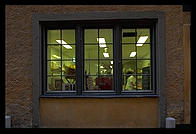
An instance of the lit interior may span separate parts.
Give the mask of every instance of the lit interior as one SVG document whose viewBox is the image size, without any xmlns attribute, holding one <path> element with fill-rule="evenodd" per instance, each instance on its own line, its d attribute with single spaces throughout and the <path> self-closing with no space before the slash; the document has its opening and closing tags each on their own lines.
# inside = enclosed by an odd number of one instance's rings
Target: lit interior
<svg viewBox="0 0 196 134">
<path fill-rule="evenodd" d="M 113 72 L 113 33 L 112 29 L 85 29 L 84 32 L 84 67 L 85 77 L 84 90 L 112 90 Z M 71 90 L 75 90 L 75 73 L 74 69 L 76 68 L 75 63 L 76 62 L 75 55 L 76 48 L 75 45 L 75 30 L 72 29 L 59 31 L 61 30 L 48 30 L 47 37 L 47 42 L 48 46 L 47 51 L 48 63 L 48 91 Z M 123 83 L 122 88 L 126 91 L 125 87 L 127 82 L 127 78 L 126 73 L 131 70 L 136 74 L 142 74 L 146 68 L 149 74 L 150 66 L 150 29 L 122 29 L 122 33 L 125 32 L 137 32 L 137 36 L 133 37 L 122 37 L 122 65 Z M 142 82 L 143 76 L 137 75 L 137 89 L 142 89 Z M 104 81 L 109 85 L 105 88 L 100 86 Z M 57 80 L 61 79 L 61 73 L 62 75 L 62 81 L 60 87 Z M 136 62 L 135 58 L 140 59 L 144 59 Z M 72 73 L 67 72 L 67 70 L 71 70 Z M 60 61 L 62 59 L 62 67 Z M 62 55 L 60 54 L 62 49 Z M 129 90 L 133 89 L 128 89 Z"/>
</svg>

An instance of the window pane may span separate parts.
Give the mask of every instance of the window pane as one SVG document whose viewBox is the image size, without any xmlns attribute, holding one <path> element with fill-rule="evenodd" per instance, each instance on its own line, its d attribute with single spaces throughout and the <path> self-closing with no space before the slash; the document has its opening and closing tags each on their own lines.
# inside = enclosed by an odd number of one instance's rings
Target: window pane
<svg viewBox="0 0 196 134">
<path fill-rule="evenodd" d="M 75 90 L 76 74 L 76 68 L 75 61 L 62 61 L 63 68 L 62 69 L 63 73 L 62 71 L 62 77 L 63 81 L 62 86 L 62 90 L 68 91 L 71 90 Z"/>
<path fill-rule="evenodd" d="M 70 60 L 71 59 L 75 59 L 75 45 L 71 45 L 67 46 L 62 45 L 62 53 L 63 59 L 69 59 Z"/>
<path fill-rule="evenodd" d="M 60 40 L 60 36 L 61 38 L 60 34 L 60 30 L 48 30 L 47 33 L 47 43 L 50 44 L 60 44 L 55 40 Z"/>
<path fill-rule="evenodd" d="M 145 28 L 145 29 L 137 29 L 137 43 L 140 38 L 140 37 L 143 37 L 146 36 L 147 37 L 147 40 L 145 40 L 145 37 L 144 40 L 141 38 L 141 40 L 140 40 L 141 42 L 140 43 L 142 43 L 143 42 L 143 43 L 150 43 L 150 29 L 149 28 Z M 145 42 L 144 42 L 145 41 Z"/>
<path fill-rule="evenodd" d="M 150 60 L 137 60 L 137 73 L 148 74 L 150 74 Z"/>
<path fill-rule="evenodd" d="M 135 40 L 137 33 L 136 35 L 135 29 L 122 29 L 122 43 L 135 43 L 136 42 Z"/>
<path fill-rule="evenodd" d="M 111 64 L 111 61 L 113 60 L 100 60 L 99 63 L 99 74 L 103 75 L 104 74 L 108 74 L 106 75 L 110 74 L 113 74 L 113 64 Z"/>
<path fill-rule="evenodd" d="M 47 58 L 48 56 L 48 60 L 55 59 L 61 59 L 60 50 L 60 45 L 55 45 L 57 46 L 52 45 L 48 45 L 47 56 L 48 54 Z"/>
<path fill-rule="evenodd" d="M 122 74 L 129 74 L 131 72 L 136 73 L 136 60 L 122 60 Z"/>
<path fill-rule="evenodd" d="M 48 81 L 47 88 L 48 86 L 47 91 L 61 91 L 61 85 L 62 83 L 61 76 L 48 76 Z"/>
<path fill-rule="evenodd" d="M 144 76 L 140 75 L 142 76 L 137 76 L 137 89 L 144 90 L 151 90 L 151 77 L 147 75 L 142 75 Z"/>
<path fill-rule="evenodd" d="M 97 44 L 99 42 L 97 41 L 98 35 L 98 29 L 85 29 L 84 34 L 85 39 L 84 40 L 85 43 L 93 43 Z"/>
<path fill-rule="evenodd" d="M 141 46 L 137 46 L 137 58 L 146 58 L 150 59 L 150 44 L 144 44 Z"/>
<path fill-rule="evenodd" d="M 59 61 L 48 61 L 48 75 L 60 75 L 61 73 L 61 62 Z"/>
<path fill-rule="evenodd" d="M 125 75 L 123 75 L 122 81 L 123 83 L 122 82 L 122 87 L 123 91 L 134 90 L 136 89 L 136 76 L 134 75 L 130 72 Z"/>
<path fill-rule="evenodd" d="M 99 58 L 102 59 L 112 59 L 113 57 L 113 45 L 107 45 L 107 47 L 99 47 Z"/>
<path fill-rule="evenodd" d="M 63 80 L 62 85 L 62 91 L 71 91 L 75 90 L 76 86 L 76 78 L 74 74 L 74 76 L 72 75 L 73 76 L 69 75 L 65 75 L 67 76 L 63 76 L 62 79 Z"/>
<path fill-rule="evenodd" d="M 62 61 L 62 67 L 63 75 L 75 75 L 76 70 L 76 66 L 74 61 Z"/>
<path fill-rule="evenodd" d="M 65 29 L 67 30 L 62 30 L 62 39 L 68 44 L 75 44 L 75 30 L 69 30 Z"/>
<path fill-rule="evenodd" d="M 85 55 L 85 59 L 98 59 L 98 45 L 85 45 L 85 53 L 84 51 Z"/>
<path fill-rule="evenodd" d="M 113 41 L 113 30 L 111 29 L 99 29 L 99 38 L 104 38 L 107 45 L 107 43 L 112 43 Z"/>
<path fill-rule="evenodd" d="M 85 74 L 90 75 L 97 75 L 98 73 L 98 60 L 85 60 L 85 66 L 84 64 L 85 68 Z"/>
<path fill-rule="evenodd" d="M 136 54 L 138 54 L 134 52 L 136 52 L 135 48 L 136 50 L 135 45 L 136 44 L 129 44 L 127 45 L 122 45 L 122 56 L 123 60 L 125 58 L 135 59 L 136 58 Z"/>
<path fill-rule="evenodd" d="M 89 75 L 85 75 L 84 80 L 85 85 L 84 83 L 84 89 L 88 91 L 91 90 L 98 90 L 99 89 L 97 84 L 96 81 L 98 77 L 97 75 L 93 76 Z"/>
<path fill-rule="evenodd" d="M 113 77 L 112 75 L 101 75 L 96 79 L 96 83 L 98 83 L 95 85 L 98 85 L 99 90 L 111 90 L 114 88 L 112 87 L 113 83 L 112 85 Z"/>
</svg>

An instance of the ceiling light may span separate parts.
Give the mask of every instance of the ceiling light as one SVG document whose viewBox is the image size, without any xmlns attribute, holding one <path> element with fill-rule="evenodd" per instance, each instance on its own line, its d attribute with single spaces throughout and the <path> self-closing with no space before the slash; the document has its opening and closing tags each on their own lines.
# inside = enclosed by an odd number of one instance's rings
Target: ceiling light
<svg viewBox="0 0 196 134">
<path fill-rule="evenodd" d="M 111 62 L 112 65 L 113 63 L 113 61 L 109 61 Z"/>
<path fill-rule="evenodd" d="M 112 66 L 109 67 L 112 68 Z"/>
<path fill-rule="evenodd" d="M 64 46 L 64 47 L 68 49 L 72 49 L 73 48 L 69 45 L 63 40 L 55 40 L 60 44 L 67 44 L 62 46 Z"/>
<path fill-rule="evenodd" d="M 130 57 L 134 57 L 136 54 L 136 52 L 131 52 Z"/>
<path fill-rule="evenodd" d="M 106 47 L 106 45 L 105 38 L 97 38 L 98 43 L 99 41 L 99 46 L 102 47 Z"/>
<path fill-rule="evenodd" d="M 104 57 L 109 57 L 109 53 L 103 53 Z"/>
<path fill-rule="evenodd" d="M 62 58 L 56 55 L 51 55 L 55 58 L 59 59 Z"/>
<path fill-rule="evenodd" d="M 149 36 L 141 36 L 137 42 L 136 46 L 142 46 L 143 44 L 144 43 L 145 43 L 148 37 Z"/>
<path fill-rule="evenodd" d="M 72 57 L 72 61 L 75 62 L 76 62 L 74 57 L 73 59 Z"/>
<path fill-rule="evenodd" d="M 101 64 L 100 68 L 104 68 Z"/>
</svg>

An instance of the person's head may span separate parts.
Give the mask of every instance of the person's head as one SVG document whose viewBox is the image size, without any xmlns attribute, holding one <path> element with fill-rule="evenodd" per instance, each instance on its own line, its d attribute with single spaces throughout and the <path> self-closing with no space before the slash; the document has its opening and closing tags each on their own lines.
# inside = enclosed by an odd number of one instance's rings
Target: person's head
<svg viewBox="0 0 196 134">
<path fill-rule="evenodd" d="M 127 74 L 129 76 L 130 76 L 135 72 L 131 71 L 127 71 L 126 75 Z"/>
</svg>

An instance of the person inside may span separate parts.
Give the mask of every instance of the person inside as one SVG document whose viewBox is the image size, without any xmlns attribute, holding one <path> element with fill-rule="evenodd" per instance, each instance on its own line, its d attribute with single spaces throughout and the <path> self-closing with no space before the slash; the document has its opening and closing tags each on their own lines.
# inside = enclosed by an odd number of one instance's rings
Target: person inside
<svg viewBox="0 0 196 134">
<path fill-rule="evenodd" d="M 127 82 L 125 88 L 125 90 L 131 90 L 136 89 L 136 79 L 134 75 L 133 77 L 133 71 L 129 71 L 125 74 L 128 74 Z"/>
</svg>

